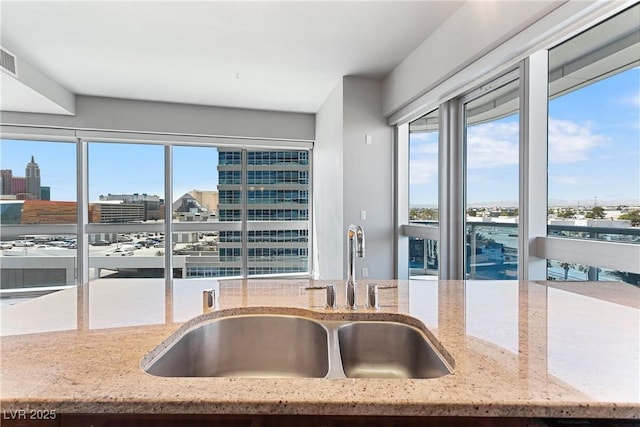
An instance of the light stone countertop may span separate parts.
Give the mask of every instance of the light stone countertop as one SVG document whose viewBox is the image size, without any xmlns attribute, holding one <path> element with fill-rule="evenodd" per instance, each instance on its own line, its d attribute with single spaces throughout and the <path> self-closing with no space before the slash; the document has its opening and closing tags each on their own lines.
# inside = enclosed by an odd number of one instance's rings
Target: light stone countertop
<svg viewBox="0 0 640 427">
<path fill-rule="evenodd" d="M 176 280 L 168 287 L 163 280 L 105 279 L 0 309 L 1 326 L 0 403 L 3 410 L 32 409 L 54 410 L 58 413 L 268 414 L 533 417 L 640 418 L 640 288 L 618 283 L 574 283 L 499 281 L 359 281 L 358 312 L 324 310 L 324 291 L 309 291 L 304 287 L 338 283 L 338 303 L 344 304 L 344 287 L 341 281 L 281 280 L 240 280 L 236 281 Z M 271 311 L 302 315 L 348 318 L 373 316 L 393 321 L 409 315 L 432 335 L 454 360 L 454 373 L 437 379 L 343 379 L 171 378 L 151 376 L 140 369 L 141 359 L 188 321 L 202 313 L 201 289 L 214 287 L 219 293 L 220 309 L 202 318 L 242 313 Z M 371 282 L 398 287 L 380 291 L 382 308 L 377 314 L 364 308 L 364 287 Z"/>
</svg>

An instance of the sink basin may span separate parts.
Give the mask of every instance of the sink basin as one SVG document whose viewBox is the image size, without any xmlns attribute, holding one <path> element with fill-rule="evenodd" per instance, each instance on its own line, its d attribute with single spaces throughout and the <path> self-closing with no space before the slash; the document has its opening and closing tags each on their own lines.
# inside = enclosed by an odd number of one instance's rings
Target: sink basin
<svg viewBox="0 0 640 427">
<path fill-rule="evenodd" d="M 427 335 L 418 328 L 399 322 L 376 320 L 341 319 L 338 315 L 315 319 L 285 314 L 267 314 L 259 313 L 204 319 L 192 326 L 186 325 L 145 357 L 141 364 L 142 369 L 152 375 L 167 377 L 235 377 L 258 378 L 294 378 L 298 377 L 343 379 L 348 378 L 412 378 L 421 379 L 436 378 L 451 373 L 449 366 L 441 354 L 434 348 Z"/>
<path fill-rule="evenodd" d="M 320 324 L 312 320 L 300 317 L 277 315 L 247 315 L 215 319 L 188 331 L 149 364 L 144 370 L 153 375 L 169 377 L 251 377 L 255 378 L 284 377 L 325 377 L 328 372 L 328 331 Z"/>
<path fill-rule="evenodd" d="M 345 376 L 351 378 L 413 378 L 424 379 L 441 377 L 451 372 L 443 360 L 419 330 L 405 324 L 390 322 L 379 322 L 363 321 L 350 323 L 338 328 L 338 336 L 341 359 Z"/>
</svg>

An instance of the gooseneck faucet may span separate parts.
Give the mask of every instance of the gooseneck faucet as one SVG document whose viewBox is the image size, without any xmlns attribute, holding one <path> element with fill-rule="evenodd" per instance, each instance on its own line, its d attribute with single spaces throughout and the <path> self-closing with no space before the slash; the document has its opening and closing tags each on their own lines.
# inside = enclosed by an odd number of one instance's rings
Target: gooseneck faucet
<svg viewBox="0 0 640 427">
<path fill-rule="evenodd" d="M 362 258 L 365 256 L 365 237 L 363 227 L 350 224 L 347 230 L 347 270 L 346 293 L 346 308 L 351 309 L 357 309 L 356 296 L 355 261 L 356 256 Z"/>
</svg>

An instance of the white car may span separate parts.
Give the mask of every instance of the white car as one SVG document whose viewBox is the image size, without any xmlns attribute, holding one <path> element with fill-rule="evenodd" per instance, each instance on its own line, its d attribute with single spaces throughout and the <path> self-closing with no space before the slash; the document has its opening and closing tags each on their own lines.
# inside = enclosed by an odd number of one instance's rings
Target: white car
<svg viewBox="0 0 640 427">
<path fill-rule="evenodd" d="M 118 248 L 111 252 L 106 253 L 106 256 L 132 256 L 134 255 L 133 251 L 129 250 L 121 249 L 123 248 Z"/>
</svg>

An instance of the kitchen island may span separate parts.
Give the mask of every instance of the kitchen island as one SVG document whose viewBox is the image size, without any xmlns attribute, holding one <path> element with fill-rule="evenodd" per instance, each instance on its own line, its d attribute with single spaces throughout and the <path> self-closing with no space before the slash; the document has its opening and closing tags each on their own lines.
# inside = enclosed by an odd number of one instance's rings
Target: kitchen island
<svg viewBox="0 0 640 427">
<path fill-rule="evenodd" d="M 160 420 L 183 415 L 195 420 L 213 416 L 230 425 L 270 425 L 267 417 L 284 422 L 298 415 L 296 425 L 339 425 L 341 417 L 389 417 L 399 420 L 423 419 L 500 420 L 511 422 L 568 418 L 640 420 L 640 288 L 620 283 L 589 282 L 571 283 L 502 281 L 359 281 L 357 311 L 344 310 L 344 282 L 300 279 L 215 281 L 199 280 L 111 280 L 102 280 L 2 308 L 1 403 L 4 423 L 14 422 L 21 410 L 36 425 L 89 425 L 89 420 L 117 421 L 121 426 L 138 416 L 162 425 Z M 275 310 L 279 313 L 322 316 L 372 316 L 379 320 L 396 320 L 400 315 L 415 318 L 452 360 L 453 373 L 434 379 L 326 378 L 174 378 L 149 375 L 141 369 L 141 359 L 186 322 L 202 313 L 202 289 L 214 287 L 220 307 L 210 317 Z M 380 291 L 381 308 L 377 311 L 364 308 L 366 284 L 372 282 L 391 287 Z M 325 291 L 306 289 L 336 283 L 339 310 L 325 309 Z M 53 419 L 35 419 L 31 416 L 55 415 Z"/>
</svg>

